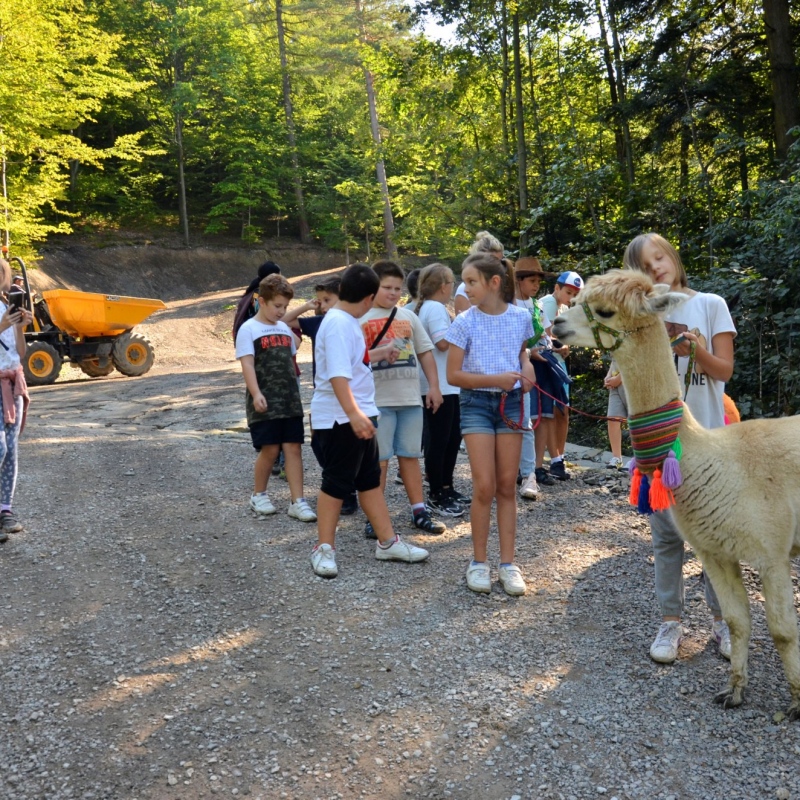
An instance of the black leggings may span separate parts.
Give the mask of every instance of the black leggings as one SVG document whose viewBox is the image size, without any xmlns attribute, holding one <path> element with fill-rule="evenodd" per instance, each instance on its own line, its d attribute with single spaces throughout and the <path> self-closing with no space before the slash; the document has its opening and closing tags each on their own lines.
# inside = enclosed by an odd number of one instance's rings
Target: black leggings
<svg viewBox="0 0 800 800">
<path fill-rule="evenodd" d="M 426 407 L 424 411 L 426 434 L 424 438 L 424 451 L 425 467 L 429 482 L 431 495 L 441 491 L 443 487 L 453 487 L 453 475 L 461 443 L 459 394 L 444 395 L 442 404 L 435 414 Z"/>
</svg>

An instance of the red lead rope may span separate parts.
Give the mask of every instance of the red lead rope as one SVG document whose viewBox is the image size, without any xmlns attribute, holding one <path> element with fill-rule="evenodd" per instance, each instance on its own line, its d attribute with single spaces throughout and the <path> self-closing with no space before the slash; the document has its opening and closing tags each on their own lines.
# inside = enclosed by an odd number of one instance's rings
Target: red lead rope
<svg viewBox="0 0 800 800">
<path fill-rule="evenodd" d="M 505 423 L 511 430 L 524 431 L 528 431 L 535 430 L 539 425 L 542 418 L 542 405 L 540 401 L 538 404 L 538 412 L 536 420 L 532 427 L 525 427 L 524 420 L 524 404 L 521 397 L 519 421 L 512 420 L 507 417 L 505 413 L 505 405 L 508 392 L 503 391 L 501 395 L 499 410 L 501 417 Z M 539 387 L 536 383 L 531 381 L 524 376 L 520 376 L 521 380 L 525 381 L 532 384 L 532 390 L 536 389 L 539 393 L 551 398 L 560 406 L 562 406 L 573 412 L 587 417 L 592 419 L 624 422 L 626 418 L 614 416 L 607 416 L 597 415 L 582 411 L 564 403 L 549 393 Z"/>
</svg>

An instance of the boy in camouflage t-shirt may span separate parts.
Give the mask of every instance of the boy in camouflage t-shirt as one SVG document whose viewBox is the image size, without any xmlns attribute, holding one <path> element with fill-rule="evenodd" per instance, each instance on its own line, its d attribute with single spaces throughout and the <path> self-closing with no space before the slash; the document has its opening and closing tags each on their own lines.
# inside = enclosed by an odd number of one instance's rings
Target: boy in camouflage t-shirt
<svg viewBox="0 0 800 800">
<path fill-rule="evenodd" d="M 259 452 L 254 469 L 254 492 L 250 499 L 250 507 L 259 517 L 277 512 L 267 494 L 267 487 L 272 468 L 280 450 L 284 451 L 286 475 L 292 501 L 288 509 L 288 515 L 305 522 L 316 521 L 316 516 L 303 496 L 303 470 L 301 448 L 304 438 L 303 411 L 293 360 L 296 350 L 294 335 L 282 319 L 293 296 L 293 288 L 281 275 L 270 275 L 259 284 L 257 314 L 241 326 L 236 337 L 236 356 L 240 361 L 246 386 L 246 414 L 254 448 Z"/>
</svg>

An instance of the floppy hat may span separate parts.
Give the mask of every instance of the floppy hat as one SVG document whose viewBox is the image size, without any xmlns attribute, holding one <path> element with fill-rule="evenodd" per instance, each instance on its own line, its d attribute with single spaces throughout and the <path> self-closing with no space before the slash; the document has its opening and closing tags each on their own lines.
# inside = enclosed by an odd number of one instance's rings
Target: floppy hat
<svg viewBox="0 0 800 800">
<path fill-rule="evenodd" d="M 528 277 L 535 276 L 544 278 L 545 274 L 537 257 L 527 256 L 517 260 L 515 266 L 515 275 L 517 279 L 521 280 Z"/>
<path fill-rule="evenodd" d="M 556 283 L 566 286 L 570 286 L 579 290 L 583 289 L 584 281 L 575 271 L 565 271 L 558 276 Z"/>
</svg>

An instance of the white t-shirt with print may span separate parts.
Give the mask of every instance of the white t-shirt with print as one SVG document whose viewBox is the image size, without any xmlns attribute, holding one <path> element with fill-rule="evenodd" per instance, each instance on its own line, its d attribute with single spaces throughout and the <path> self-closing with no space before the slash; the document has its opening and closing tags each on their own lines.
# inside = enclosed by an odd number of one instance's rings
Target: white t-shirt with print
<svg viewBox="0 0 800 800">
<path fill-rule="evenodd" d="M 444 339 L 452 321 L 445 305 L 435 300 L 428 300 L 423 303 L 418 317 L 434 345 Z M 433 354 L 436 362 L 439 380 L 439 388 L 442 395 L 452 395 L 460 393 L 460 389 L 447 383 L 446 370 L 448 351 L 442 351 L 434 347 Z M 429 387 L 425 374 L 420 370 L 420 386 L 422 395 L 426 395 Z"/>
<path fill-rule="evenodd" d="M 725 301 L 717 295 L 704 293 L 696 293 L 681 305 L 671 310 L 665 320 L 669 327 L 673 336 L 684 331 L 695 333 L 703 347 L 713 353 L 713 337 L 719 333 L 732 332 L 735 336 L 736 330 Z M 723 398 L 725 383 L 711 378 L 703 371 L 699 364 L 695 362 L 689 388 L 685 401 L 692 413 L 701 425 L 707 428 L 716 428 L 724 425 Z M 682 394 L 685 390 L 685 378 L 689 363 L 689 357 L 679 357 L 674 357 L 680 381 Z"/>
<path fill-rule="evenodd" d="M 383 361 L 372 363 L 377 407 L 410 406 L 421 406 L 420 376 L 422 372 L 418 363 L 418 356 L 435 348 L 416 314 L 403 307 L 398 307 L 397 312 L 389 328 L 379 343 L 379 347 L 394 342 L 401 352 L 394 363 Z M 368 347 L 372 348 L 392 309 L 373 308 L 358 320 Z"/>
<path fill-rule="evenodd" d="M 376 417 L 380 414 L 375 403 L 375 388 L 366 345 L 358 320 L 347 312 L 334 308 L 326 313 L 316 336 L 314 356 L 316 363 L 315 388 L 311 403 L 311 422 L 314 429 L 331 429 L 336 422 L 342 424 L 350 422 L 335 395 L 331 382 L 331 378 L 342 377 L 348 379 L 353 397 L 359 409 L 367 416 Z"/>
<path fill-rule="evenodd" d="M 17 351 L 15 327 L 14 325 L 0 333 L 0 365 L 0 370 L 16 369 L 21 363 L 19 355 Z M 0 318 L 6 313 L 7 306 L 0 300 Z"/>
<path fill-rule="evenodd" d="M 450 343 L 464 350 L 463 371 L 475 374 L 492 375 L 520 371 L 520 354 L 527 340 L 533 336 L 533 328 L 530 311 L 510 303 L 501 315 L 488 315 L 474 305 L 455 318 L 445 337 Z M 498 387 L 482 387 L 477 391 L 498 391 Z M 518 380 L 514 388 L 521 386 Z"/>
</svg>

